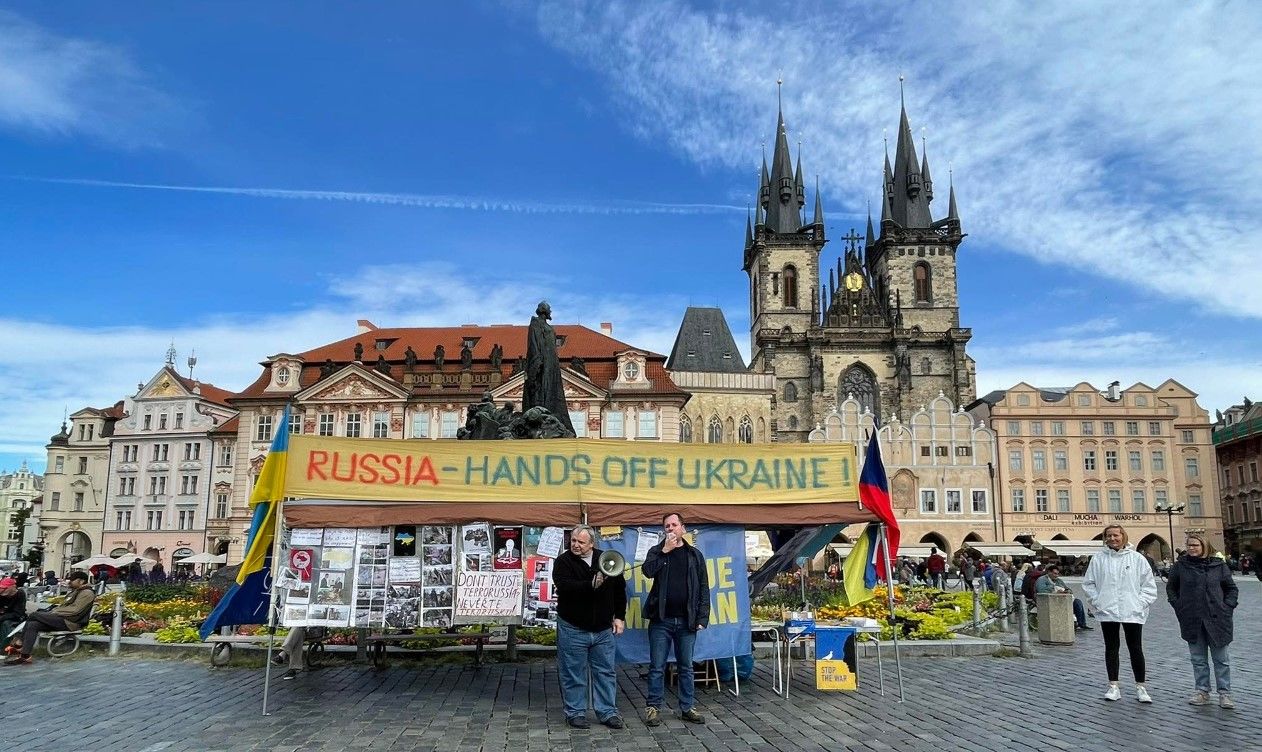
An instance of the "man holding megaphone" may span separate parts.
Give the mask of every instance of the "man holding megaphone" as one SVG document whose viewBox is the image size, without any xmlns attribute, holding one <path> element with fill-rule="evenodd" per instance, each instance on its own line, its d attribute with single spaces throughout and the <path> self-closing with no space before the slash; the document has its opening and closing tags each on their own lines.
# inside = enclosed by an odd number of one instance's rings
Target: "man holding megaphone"
<svg viewBox="0 0 1262 752">
<path fill-rule="evenodd" d="M 590 669 L 593 699 L 597 716 L 601 723 L 611 728 L 620 729 L 625 725 L 616 708 L 616 651 L 614 637 L 624 631 L 627 599 L 622 567 L 601 559 L 602 552 L 595 548 L 595 531 L 587 525 L 579 525 L 571 532 L 569 549 L 556 558 L 553 570 L 553 579 L 557 595 L 558 634 L 557 639 L 557 662 L 568 726 L 581 729 L 590 728 L 586 713 L 588 698 L 588 673 Z"/>
</svg>

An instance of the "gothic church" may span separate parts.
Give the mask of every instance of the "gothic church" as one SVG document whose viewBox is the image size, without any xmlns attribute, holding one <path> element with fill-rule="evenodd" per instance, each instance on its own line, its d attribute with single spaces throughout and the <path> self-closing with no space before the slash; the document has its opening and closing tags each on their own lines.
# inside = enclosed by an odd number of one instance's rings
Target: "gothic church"
<svg viewBox="0 0 1262 752">
<path fill-rule="evenodd" d="M 776 441 L 801 442 L 849 394 L 859 400 L 880 425 L 896 418 L 904 420 L 941 393 L 958 406 L 975 400 L 975 361 L 965 353 L 972 330 L 960 327 L 956 278 L 956 253 L 963 237 L 953 186 L 949 190 L 947 216 L 935 221 L 930 210 L 935 193 L 926 154 L 918 158 L 905 106 L 901 112 L 894 162 L 885 157 L 878 236 L 869 215 L 865 238 L 850 231 L 840 258 L 821 266 L 821 253 L 826 243 L 823 205 L 817 185 L 812 218 L 807 222 L 801 158 L 792 163 L 782 109 L 778 116 L 774 152 L 770 170 L 764 157 L 755 218 L 747 224 L 743 266 L 750 278 L 751 371 L 775 374 L 775 397 L 772 423 Z"/>
</svg>

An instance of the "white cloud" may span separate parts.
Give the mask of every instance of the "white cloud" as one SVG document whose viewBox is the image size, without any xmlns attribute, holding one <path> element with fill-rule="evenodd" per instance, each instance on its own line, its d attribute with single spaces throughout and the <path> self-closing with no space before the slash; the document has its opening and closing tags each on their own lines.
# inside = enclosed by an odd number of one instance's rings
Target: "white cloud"
<svg viewBox="0 0 1262 752">
<path fill-rule="evenodd" d="M 702 12 L 680 4 L 548 2 L 538 12 L 538 26 L 546 39 L 606 76 L 633 133 L 668 145 L 697 163 L 748 170 L 751 194 L 759 140 L 772 136 L 774 79 L 783 70 L 790 139 L 804 141 L 804 167 L 823 176 L 826 203 L 858 209 L 879 190 L 882 133 L 897 127 L 896 77 L 906 73 L 913 129 L 924 125 L 936 184 L 945 187 L 948 160 L 954 163 L 962 220 L 973 241 L 1056 263 L 1076 266 L 1220 313 L 1262 317 L 1262 268 L 1253 262 L 1252 228 L 1262 206 L 1262 149 L 1252 127 L 1262 116 L 1261 12 L 1254 4 L 1150 3 L 1133 6 L 1079 2 L 1037 8 L 1018 2 L 950 5 L 882 4 L 880 10 L 822 4 L 769 18 L 761 9 Z"/>
<path fill-rule="evenodd" d="M 185 360 L 191 349 L 197 350 L 196 378 L 233 391 L 242 389 L 260 375 L 259 361 L 277 352 L 299 352 L 355 334 L 355 320 L 366 317 L 380 326 L 450 326 L 454 323 L 527 323 L 541 297 L 547 297 L 553 306 L 556 323 L 582 323 L 594 329 L 604 320 L 615 324 L 614 337 L 641 348 L 668 354 L 687 301 L 667 295 L 594 295 L 554 291 L 578 286 L 557 278 L 504 281 L 455 269 L 451 264 L 366 267 L 349 277 L 330 282 L 329 304 L 284 313 L 254 316 L 223 313 L 192 324 L 175 327 L 82 327 L 0 318 L 0 425 L 0 452 L 43 462 L 45 443 L 57 431 L 64 409 L 72 413 L 85 406 L 106 407 L 136 391 L 137 384 L 148 380 L 161 366 L 168 346 L 173 340 L 180 352 L 176 366 L 187 374 Z"/>
<path fill-rule="evenodd" d="M 41 27 L 11 12 L 0 10 L 0 128 L 44 135 L 87 135 L 125 146 L 158 146 L 155 124 L 165 119 L 185 117 L 182 108 L 171 98 L 159 90 L 125 50 L 95 41 L 62 36 Z"/>
</svg>

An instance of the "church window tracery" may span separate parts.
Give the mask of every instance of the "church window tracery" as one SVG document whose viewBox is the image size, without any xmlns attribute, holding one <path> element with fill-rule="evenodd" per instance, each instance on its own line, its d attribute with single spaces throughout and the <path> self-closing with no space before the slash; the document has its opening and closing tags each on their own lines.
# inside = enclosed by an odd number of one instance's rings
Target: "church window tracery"
<svg viewBox="0 0 1262 752">
<path fill-rule="evenodd" d="M 723 437 L 723 433 L 722 424 L 718 417 L 714 415 L 709 422 L 707 432 L 707 443 L 722 443 Z"/>
<path fill-rule="evenodd" d="M 845 400 L 848 396 L 852 396 L 860 403 L 861 407 L 872 414 L 877 424 L 880 425 L 880 411 L 879 388 L 871 371 L 861 365 L 856 364 L 847 369 L 841 379 L 838 402 Z"/>
</svg>

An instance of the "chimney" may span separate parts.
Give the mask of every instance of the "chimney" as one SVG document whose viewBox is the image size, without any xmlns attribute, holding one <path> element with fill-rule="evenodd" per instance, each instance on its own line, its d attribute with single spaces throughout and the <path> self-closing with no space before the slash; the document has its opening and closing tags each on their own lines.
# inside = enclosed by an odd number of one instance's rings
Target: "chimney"
<svg viewBox="0 0 1262 752">
<path fill-rule="evenodd" d="M 1114 381 L 1109 384 L 1107 392 L 1107 398 L 1111 401 L 1118 401 L 1120 398 L 1120 381 Z"/>
<path fill-rule="evenodd" d="M 361 334 L 369 332 L 375 331 L 379 328 L 374 323 L 369 320 L 363 319 L 357 319 L 357 334 Z"/>
<path fill-rule="evenodd" d="M 613 337 L 613 326 L 612 322 L 600 322 L 600 329 L 601 333 L 608 337 Z"/>
</svg>

